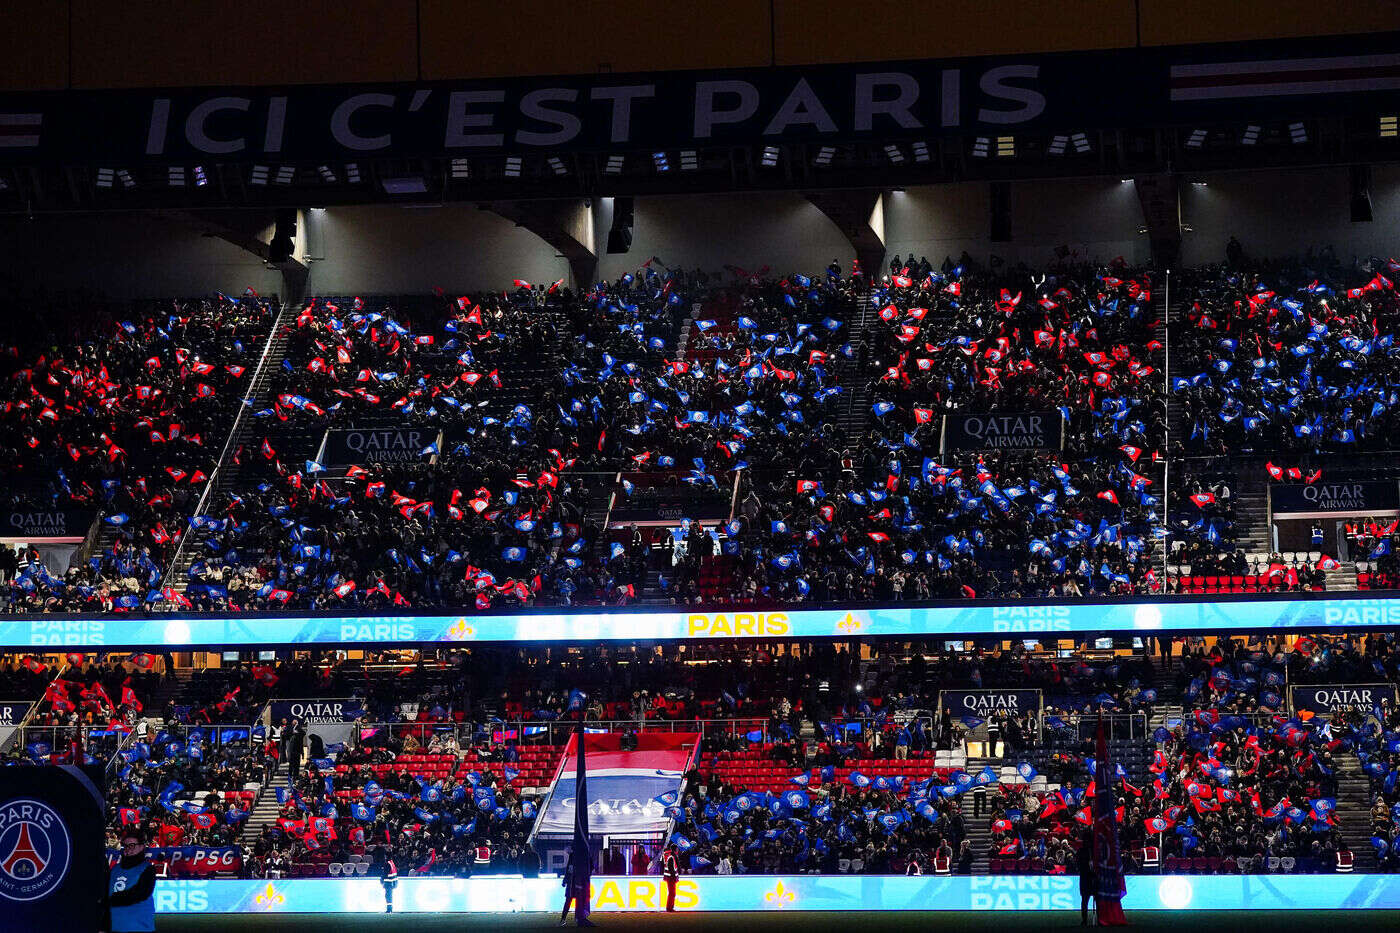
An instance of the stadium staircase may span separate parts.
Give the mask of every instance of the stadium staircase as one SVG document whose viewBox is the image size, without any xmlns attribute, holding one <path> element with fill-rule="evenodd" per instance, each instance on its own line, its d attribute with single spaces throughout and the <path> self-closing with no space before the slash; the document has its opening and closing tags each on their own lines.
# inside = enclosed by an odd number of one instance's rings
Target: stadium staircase
<svg viewBox="0 0 1400 933">
<path fill-rule="evenodd" d="M 1171 363 L 1167 321 L 1172 315 L 1166 300 L 1166 289 L 1157 289 L 1157 319 L 1154 325 L 1152 337 L 1167 349 L 1162 376 L 1164 385 L 1170 387 Z M 1169 387 L 1165 397 L 1166 410 L 1165 419 L 1169 433 L 1167 449 L 1170 449 L 1170 439 L 1185 439 L 1189 434 L 1190 424 L 1184 424 L 1180 407 L 1173 404 Z"/>
<path fill-rule="evenodd" d="M 856 454 L 871 416 L 871 379 L 861 377 L 867 366 L 869 349 L 864 337 L 872 314 L 868 293 L 857 298 L 855 312 L 848 321 L 849 332 L 848 341 L 856 353 L 854 360 L 842 360 L 837 375 L 845 394 L 846 404 L 838 419 L 837 426 L 846 438 L 846 447 Z"/>
<path fill-rule="evenodd" d="M 984 792 L 983 788 L 962 795 L 959 804 L 973 855 L 972 875 L 987 875 L 989 868 L 989 849 L 991 842 L 990 793 L 985 793 L 986 804 L 979 809 L 976 795 Z M 988 766 L 999 771 L 1004 763 L 1002 758 L 968 758 L 965 770 L 974 776 Z"/>
<path fill-rule="evenodd" d="M 1369 778 L 1362 770 L 1359 760 L 1352 754 L 1337 757 L 1337 802 L 1334 817 L 1340 825 L 1341 834 L 1347 846 L 1354 854 L 1356 873 L 1375 872 L 1378 868 L 1375 850 L 1370 842 L 1370 815 L 1371 799 Z"/>
<path fill-rule="evenodd" d="M 298 312 L 290 303 L 282 306 L 269 332 L 268 342 L 250 382 L 244 401 L 227 438 L 218 463 L 192 518 L 205 516 L 222 509 L 237 486 L 240 470 L 234 460 L 241 448 L 246 463 L 248 453 L 256 454 L 257 440 L 266 429 L 260 420 L 251 416 L 253 412 L 270 407 L 275 373 L 279 372 L 286 354 L 291 324 Z M 201 545 L 209 534 L 203 528 L 192 530 L 187 527 L 163 577 L 163 582 L 182 594 L 187 588 L 189 568 L 201 554 Z"/>
<path fill-rule="evenodd" d="M 166 676 L 162 678 L 159 684 L 147 698 L 147 704 L 142 713 L 151 720 L 162 716 L 167 705 L 188 692 L 188 687 L 193 677 L 193 670 L 189 668 L 180 668 L 175 670 L 174 677 Z"/>
<path fill-rule="evenodd" d="M 1328 592 L 1345 591 L 1352 591 L 1357 589 L 1357 568 L 1354 561 L 1339 562 L 1339 566 L 1333 569 L 1325 571 L 1325 585 Z"/>
<path fill-rule="evenodd" d="M 1236 546 L 1247 553 L 1267 553 L 1273 551 L 1272 535 L 1269 526 L 1267 485 L 1261 477 L 1265 475 L 1262 466 L 1259 470 L 1247 469 L 1237 474 L 1237 486 L 1232 488 L 1233 498 L 1232 507 L 1235 513 Z"/>
<path fill-rule="evenodd" d="M 253 809 L 245 823 L 238 842 L 246 848 L 253 846 L 261 836 L 265 828 L 276 823 L 280 811 L 277 790 L 289 786 L 288 768 L 285 763 L 281 763 L 268 782 L 262 788 Z"/>
</svg>

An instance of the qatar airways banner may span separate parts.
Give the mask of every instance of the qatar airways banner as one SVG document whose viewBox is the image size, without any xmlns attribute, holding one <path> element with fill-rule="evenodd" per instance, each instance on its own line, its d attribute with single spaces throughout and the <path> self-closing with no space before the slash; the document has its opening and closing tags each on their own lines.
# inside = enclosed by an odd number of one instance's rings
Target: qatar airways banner
<svg viewBox="0 0 1400 933">
<path fill-rule="evenodd" d="M 327 431 L 317 457 L 318 462 L 329 469 L 374 463 L 419 462 L 435 462 L 433 451 L 441 447 L 442 431 L 403 425 L 403 427 L 375 428 L 331 429 Z"/>
<path fill-rule="evenodd" d="M 271 701 L 269 705 L 271 721 L 275 723 L 298 720 L 308 724 L 353 723 L 365 714 L 362 701 L 355 698 L 310 698 L 306 699 L 280 699 Z"/>
<path fill-rule="evenodd" d="M 1316 715 L 1329 716 L 1341 711 L 1356 711 L 1366 714 L 1385 703 L 1394 708 L 1397 696 L 1397 687 L 1393 684 L 1382 683 L 1378 684 L 1347 684 L 1295 685 L 1291 687 L 1292 704 L 1295 712 L 1309 711 Z"/>
<path fill-rule="evenodd" d="M 0 750 L 6 749 L 17 731 L 17 727 L 23 721 L 34 702 L 26 699 L 18 701 L 0 701 Z"/>
<path fill-rule="evenodd" d="M 1379 516 L 1400 514 L 1400 485 L 1394 480 L 1383 481 L 1321 482 L 1310 484 L 1274 484 L 1269 487 L 1270 508 L 1275 516 L 1295 519 L 1337 517 L 1353 515 Z"/>
<path fill-rule="evenodd" d="M 1059 411 L 1040 412 L 983 414 L 967 413 L 951 413 L 944 416 L 941 448 L 943 453 L 974 450 L 1027 450 L 1058 449 L 1063 446 L 1063 416 Z"/>
<path fill-rule="evenodd" d="M 55 509 L 13 510 L 0 513 L 0 542 L 9 543 L 17 542 L 39 544 L 78 543 L 83 541 L 91 528 L 96 513 L 92 511 Z"/>
<path fill-rule="evenodd" d="M 779 875 L 683 876 L 677 884 L 676 909 L 685 912 L 783 912 L 919 910 L 1061 912 L 1060 922 L 1071 924 L 1079 908 L 1077 875 L 983 876 Z M 1122 907 L 1128 911 L 1159 910 L 1400 910 L 1400 876 L 1376 874 L 1272 875 L 1129 875 Z M 157 914 L 382 914 L 385 910 L 384 890 L 378 879 L 321 879 L 263 880 L 161 880 L 155 888 Z M 564 893 L 557 877 L 492 876 L 466 879 L 401 877 L 394 898 L 394 912 L 414 914 L 560 912 Z M 665 886 L 659 877 L 593 876 L 591 909 L 596 913 L 656 911 L 665 905 Z"/>
<path fill-rule="evenodd" d="M 618 734 L 588 735 L 586 748 L 589 830 L 594 835 L 646 836 L 664 834 L 671 819 L 665 813 L 666 805 L 655 799 L 669 792 L 678 793 L 683 776 L 696 751 L 700 736 L 694 733 L 644 733 L 637 736 L 638 748 L 630 751 L 620 750 Z M 571 737 L 544 809 L 536 825 L 536 833 L 545 836 L 567 836 L 573 834 L 577 799 L 576 745 L 578 736 Z"/>
<path fill-rule="evenodd" d="M 1041 703 L 1041 691 L 1036 689 L 953 689 L 941 691 L 940 708 L 949 710 L 952 716 L 975 716 L 983 719 L 991 714 L 1002 713 L 1018 716 L 1028 712 L 1039 712 Z"/>
<path fill-rule="evenodd" d="M 1009 603 L 969 600 L 872 608 L 795 609 L 780 611 L 686 610 L 573 612 L 550 610 L 517 614 L 338 615 L 164 615 L 158 616 L 41 614 L 0 616 L 0 648 L 40 653 L 62 649 L 266 649 L 312 645 L 354 647 L 470 644 L 496 642 L 548 642 L 676 640 L 691 641 L 788 638 L 971 637 L 986 635 L 1131 634 L 1155 633 L 1354 630 L 1400 628 L 1400 595 L 1380 597 L 1359 593 L 1318 598 L 1275 597 L 1258 595 L 1104 600 L 1022 600 Z"/>
<path fill-rule="evenodd" d="M 354 698 L 321 698 L 272 700 L 269 705 L 270 721 L 275 724 L 290 723 L 299 720 L 306 725 L 308 734 L 320 735 L 326 745 L 350 742 L 354 736 L 355 722 L 365 714 L 362 701 Z"/>
</svg>

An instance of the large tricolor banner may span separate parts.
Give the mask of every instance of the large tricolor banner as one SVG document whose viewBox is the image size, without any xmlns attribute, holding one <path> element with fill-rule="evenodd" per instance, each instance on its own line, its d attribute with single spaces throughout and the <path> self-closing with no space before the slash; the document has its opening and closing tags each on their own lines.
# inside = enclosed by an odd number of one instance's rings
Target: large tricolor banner
<svg viewBox="0 0 1400 933">
<path fill-rule="evenodd" d="M 589 830 L 592 835 L 651 836 L 664 833 L 670 820 L 664 804 L 656 799 L 668 793 L 678 794 L 682 778 L 697 752 L 699 737 L 696 733 L 647 733 L 637 735 L 638 748 L 628 751 L 620 749 L 621 734 L 591 734 L 586 736 Z M 575 768 L 577 735 L 570 739 L 544 810 L 536 826 L 536 833 L 547 836 L 571 835 L 574 830 L 577 776 Z"/>
</svg>

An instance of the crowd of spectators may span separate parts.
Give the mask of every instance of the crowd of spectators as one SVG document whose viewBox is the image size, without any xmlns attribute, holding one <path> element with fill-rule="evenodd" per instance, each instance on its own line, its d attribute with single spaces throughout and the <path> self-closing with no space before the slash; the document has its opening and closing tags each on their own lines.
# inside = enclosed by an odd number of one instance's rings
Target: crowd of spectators
<svg viewBox="0 0 1400 933">
<path fill-rule="evenodd" d="M 276 760 L 265 735 L 252 729 L 156 728 L 150 725 L 120 752 L 106 791 L 108 847 L 115 848 L 123 833 L 135 831 L 152 844 L 164 848 L 195 846 L 217 849 L 236 845 L 259 792 L 271 776 Z"/>
<path fill-rule="evenodd" d="M 1063 417 L 1065 450 L 1082 455 L 1133 447 L 1150 454 L 1161 449 L 1167 432 L 1161 379 L 1164 346 L 1157 334 L 1160 301 L 1154 301 L 1153 274 L 1131 272 L 1118 261 L 1106 269 L 1076 268 L 1038 275 L 1022 269 L 1000 274 L 965 274 L 960 266 L 940 272 L 904 269 L 871 297 L 878 310 L 866 372 L 874 387 L 877 414 L 882 404 L 893 405 L 905 431 L 935 422 L 945 412 L 1043 412 Z"/>
<path fill-rule="evenodd" d="M 813 769 L 794 775 L 791 788 L 780 793 L 761 793 L 729 784 L 713 774 L 700 777 L 672 813 L 677 828 L 672 837 L 692 873 L 737 874 L 809 873 L 814 874 L 932 874 L 939 863 L 966 873 L 972 865 L 965 824 L 957 799 L 941 794 L 934 780 L 910 782 L 903 778 L 881 776 L 871 779 L 857 773 L 847 782 L 834 782 L 831 769 L 841 758 L 839 752 L 826 751 L 816 755 L 818 782 L 812 782 Z"/>
<path fill-rule="evenodd" d="M 255 876 L 284 875 L 296 864 L 342 864 L 363 858 L 382 861 L 391 857 L 404 873 L 467 877 L 475 874 L 519 872 L 539 800 L 511 786 L 511 768 L 464 771 L 458 756 L 449 753 L 422 759 L 411 754 L 421 748 L 411 731 L 402 736 L 392 730 L 378 732 L 339 751 L 335 758 L 311 758 L 286 789 L 279 789 L 280 815 L 251 843 L 249 872 Z M 497 752 L 499 760 L 512 761 L 504 752 Z"/>
<path fill-rule="evenodd" d="M 182 597 L 163 580 L 164 562 L 176 547 L 216 465 L 277 308 L 277 301 L 249 294 L 237 299 L 222 296 L 147 308 L 119 318 L 100 312 L 79 320 L 43 321 L 4 354 L 0 420 L 7 442 L 0 446 L 0 465 L 9 479 L 3 507 L 12 512 L 46 513 L 65 510 L 91 519 L 100 511 L 103 523 L 116 533 L 85 562 L 65 568 L 47 566 L 33 549 L 19 556 L 5 591 L 9 611 L 119 611 L 180 602 Z"/>
<path fill-rule="evenodd" d="M 1397 422 L 1394 370 L 1400 351 L 1394 344 L 1400 306 L 1393 283 L 1400 263 L 1374 260 L 1359 269 L 1331 275 L 1297 264 L 1285 264 L 1255 273 L 1232 267 L 1194 270 L 1183 277 L 1186 313 L 1172 325 L 1173 369 L 1170 388 L 1174 405 L 1182 405 L 1187 436 L 1180 439 L 1186 451 L 1223 454 L 1343 451 L 1388 447 Z"/>
<path fill-rule="evenodd" d="M 1171 380 L 1158 275 L 1122 264 L 986 271 L 909 257 L 881 276 L 844 275 L 837 263 L 813 277 L 740 271 L 724 282 L 671 272 L 654 259 L 632 273 L 580 290 L 520 282 L 500 293 L 394 302 L 317 297 L 283 323 L 286 346 L 266 394 L 246 413 L 256 430 L 230 457 L 234 483 L 188 524 L 277 307 L 272 300 L 222 297 L 74 328 L 56 348 L 11 347 L 5 418 L 13 440 L 2 461 L 18 478 L 11 506 L 100 509 L 115 533 L 98 554 L 60 575 L 29 550 L 16 556 L 8 603 L 13 610 L 179 607 L 213 610 L 628 604 L 644 595 L 679 602 L 781 603 L 1178 592 L 1162 572 L 1164 550 L 1199 573 L 1243 574 L 1229 463 L 1164 468 L 1166 456 L 1353 449 L 1387 437 L 1393 402 L 1394 262 L 1316 273 L 1300 265 L 1189 270 L 1179 276 L 1187 307 L 1171 325 Z M 1033 412 L 1055 424 L 1054 449 L 939 450 L 944 414 L 1021 415 Z M 421 447 L 378 462 L 321 464 L 316 459 L 325 428 L 420 428 Z M 671 565 L 599 525 L 607 506 L 660 519 L 688 501 L 710 496 L 670 536 Z M 1323 568 L 1269 565 L 1262 589 L 1320 589 Z M 193 559 L 178 581 L 161 579 L 174 548 L 191 531 Z M 732 519 L 705 511 L 734 497 Z"/>
</svg>

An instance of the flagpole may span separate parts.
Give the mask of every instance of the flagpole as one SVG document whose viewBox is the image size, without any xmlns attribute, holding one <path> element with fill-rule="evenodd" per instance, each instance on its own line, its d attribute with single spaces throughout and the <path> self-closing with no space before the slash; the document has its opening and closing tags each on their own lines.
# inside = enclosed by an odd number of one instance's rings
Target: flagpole
<svg viewBox="0 0 1400 933">
<path fill-rule="evenodd" d="M 1164 440 L 1165 454 L 1163 458 L 1164 474 L 1162 519 L 1165 526 L 1170 529 L 1169 499 L 1170 495 L 1170 436 L 1171 426 L 1170 419 L 1171 397 L 1170 368 L 1170 285 L 1171 271 L 1167 268 L 1165 278 L 1163 325 L 1164 369 L 1163 373 L 1165 406 L 1164 429 Z M 1165 595 L 1168 577 L 1168 560 L 1170 552 L 1170 542 L 1168 537 L 1163 537 L 1163 571 L 1159 595 Z"/>
<path fill-rule="evenodd" d="M 591 911 L 591 883 L 592 861 L 591 844 L 588 815 L 588 799 L 586 777 L 584 711 L 580 708 L 576 734 L 577 749 L 576 766 L 575 820 L 571 859 L 573 866 L 571 881 L 575 898 L 574 906 L 576 923 L 580 926 L 592 926 L 588 918 Z"/>
</svg>

